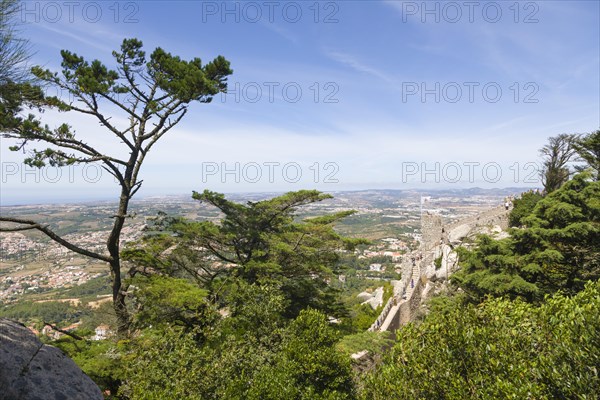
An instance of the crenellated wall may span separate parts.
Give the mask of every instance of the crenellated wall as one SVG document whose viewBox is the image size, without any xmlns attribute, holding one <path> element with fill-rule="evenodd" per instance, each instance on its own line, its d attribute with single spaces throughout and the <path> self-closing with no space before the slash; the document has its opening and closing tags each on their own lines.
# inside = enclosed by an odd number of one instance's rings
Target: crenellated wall
<svg viewBox="0 0 600 400">
<path fill-rule="evenodd" d="M 454 265 L 449 259 L 451 254 L 451 242 L 458 242 L 478 228 L 497 226 L 504 230 L 508 228 L 508 211 L 503 207 L 496 207 L 473 216 L 445 225 L 440 215 L 427 212 L 422 215 L 421 227 L 422 240 L 419 250 L 406 254 L 403 261 L 402 279 L 395 284 L 394 296 L 389 300 L 380 316 L 369 330 L 383 330 L 392 331 L 413 320 L 423 300 L 423 292 L 429 279 L 440 274 L 444 279 L 454 271 L 451 270 Z M 442 256 L 442 268 L 436 270 L 434 264 L 435 259 Z M 412 265 L 413 257 L 417 261 Z"/>
<path fill-rule="evenodd" d="M 459 220 L 444 227 L 446 231 L 451 232 L 466 226 L 470 228 L 470 230 L 481 227 L 497 225 L 505 231 L 508 227 L 508 213 L 502 205 L 488 210 L 479 214 Z"/>
</svg>

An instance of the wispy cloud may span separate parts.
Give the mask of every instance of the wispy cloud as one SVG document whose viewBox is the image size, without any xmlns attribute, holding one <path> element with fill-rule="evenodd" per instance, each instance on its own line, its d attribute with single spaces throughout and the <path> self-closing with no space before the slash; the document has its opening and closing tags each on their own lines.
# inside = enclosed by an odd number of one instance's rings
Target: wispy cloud
<svg viewBox="0 0 600 400">
<path fill-rule="evenodd" d="M 81 43 L 86 45 L 90 47 L 101 51 L 104 53 L 110 53 L 112 49 L 108 46 L 104 45 L 103 42 L 97 39 L 88 38 L 88 35 L 82 31 L 73 32 L 73 29 L 69 30 L 60 29 L 46 24 L 40 24 L 39 28 L 70 39 Z"/>
<path fill-rule="evenodd" d="M 528 117 L 526 116 L 519 116 L 521 117 L 514 118 L 491 126 L 484 131 L 482 132 L 499 132 L 506 131 L 507 128 L 511 128 L 519 125 L 517 124 L 522 122 L 527 121 Z"/>
<path fill-rule="evenodd" d="M 282 37 L 287 40 L 295 44 L 298 44 L 299 40 L 297 36 L 292 33 L 288 30 L 274 23 L 273 23 L 263 19 L 259 21 L 260 25 Z"/>
<path fill-rule="evenodd" d="M 335 51 L 326 51 L 326 55 L 330 58 L 351 68 L 358 72 L 365 73 L 393 84 L 395 80 L 387 74 L 357 59 L 357 57 L 349 54 Z"/>
</svg>

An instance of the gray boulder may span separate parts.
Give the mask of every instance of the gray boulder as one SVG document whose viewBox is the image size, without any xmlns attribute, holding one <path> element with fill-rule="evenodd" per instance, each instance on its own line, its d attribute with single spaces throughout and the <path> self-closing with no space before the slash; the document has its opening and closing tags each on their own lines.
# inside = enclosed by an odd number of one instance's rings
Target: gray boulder
<svg viewBox="0 0 600 400">
<path fill-rule="evenodd" d="M 100 389 L 79 367 L 58 348 L 43 344 L 31 331 L 21 324 L 4 318 L 0 318 L 0 399 L 5 400 L 86 400 L 103 399 Z"/>
</svg>

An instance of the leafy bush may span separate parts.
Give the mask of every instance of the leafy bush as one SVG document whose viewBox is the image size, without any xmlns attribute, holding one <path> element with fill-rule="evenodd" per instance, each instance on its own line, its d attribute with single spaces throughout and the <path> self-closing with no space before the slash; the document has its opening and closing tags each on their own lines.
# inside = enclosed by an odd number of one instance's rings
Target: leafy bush
<svg viewBox="0 0 600 400">
<path fill-rule="evenodd" d="M 518 227 L 523 225 L 523 219 L 531 214 L 536 204 L 544 197 L 538 192 L 530 191 L 522 193 L 520 198 L 515 199 L 513 202 L 513 208 L 509 215 L 509 225 L 513 227 Z"/>
<path fill-rule="evenodd" d="M 305 310 L 284 329 L 273 330 L 270 337 L 256 337 L 250 332 L 241 336 L 228 335 L 223 339 L 221 330 L 217 329 L 205 344 L 197 342 L 194 334 L 171 328 L 158 331 L 147 330 L 136 342 L 127 358 L 126 381 L 120 392 L 125 397 L 139 399 L 183 398 L 188 399 L 349 399 L 355 398 L 350 359 L 336 349 L 337 334 L 327 321 L 325 316 L 316 310 Z"/>
<path fill-rule="evenodd" d="M 590 282 L 582 292 L 570 298 L 558 293 L 538 307 L 521 301 L 490 299 L 478 306 L 454 307 L 442 312 L 436 309 L 419 325 L 409 324 L 398 331 L 396 344 L 383 365 L 368 376 L 361 398 L 366 399 L 500 399 L 512 398 L 548 399 L 563 398 L 596 399 L 600 389 L 599 371 L 600 364 L 600 282 Z"/>
</svg>

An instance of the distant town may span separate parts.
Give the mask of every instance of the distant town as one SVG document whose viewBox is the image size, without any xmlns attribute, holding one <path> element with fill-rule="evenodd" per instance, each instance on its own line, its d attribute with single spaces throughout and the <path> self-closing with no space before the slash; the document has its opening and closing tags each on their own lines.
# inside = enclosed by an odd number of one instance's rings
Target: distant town
<svg viewBox="0 0 600 400">
<path fill-rule="evenodd" d="M 394 263 L 399 263 L 402 254 L 417 247 L 420 239 L 420 214 L 425 211 L 438 213 L 450 220 L 474 214 L 483 209 L 500 204 L 519 189 L 469 189 L 454 191 L 441 191 L 425 193 L 415 191 L 377 190 L 333 193 L 334 199 L 307 206 L 301 212 L 306 216 L 319 215 L 352 209 L 358 212 L 342 222 L 336 227 L 342 234 L 370 239 L 373 244 L 358 254 L 358 259 L 369 261 L 384 258 Z M 0 301 L 7 303 L 19 300 L 25 293 L 40 293 L 55 289 L 80 285 L 108 273 L 106 266 L 72 252 L 36 232 L 25 231 L 2 233 L 0 245 Z M 2 214 L 29 217 L 51 226 L 64 234 L 65 238 L 78 245 L 96 252 L 102 253 L 112 219 L 114 204 L 103 202 L 77 205 L 36 205 L 1 207 Z M 147 198 L 134 203 L 130 221 L 123 230 L 122 245 L 139 239 L 148 221 L 160 211 L 193 219 L 219 219 L 218 211 L 185 197 L 168 196 Z M 368 262 L 368 275 L 392 272 L 380 262 Z M 240 201 L 254 201 L 270 197 L 266 194 L 232 195 L 234 199 Z M 392 267 L 395 272 L 400 273 L 398 264 Z"/>
</svg>

